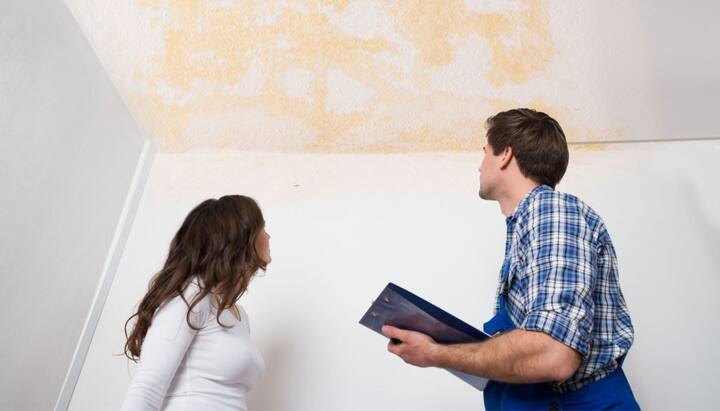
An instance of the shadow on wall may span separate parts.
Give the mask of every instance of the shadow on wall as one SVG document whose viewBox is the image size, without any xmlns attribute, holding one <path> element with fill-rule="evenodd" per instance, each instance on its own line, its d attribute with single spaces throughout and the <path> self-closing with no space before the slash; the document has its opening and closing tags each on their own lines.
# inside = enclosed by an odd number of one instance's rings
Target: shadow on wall
<svg viewBox="0 0 720 411">
<path fill-rule="evenodd" d="M 709 208 L 701 207 L 701 196 L 698 188 L 691 185 L 690 179 L 685 179 L 681 185 L 681 197 L 688 199 L 688 207 L 686 215 L 695 217 L 695 222 L 697 226 L 697 232 L 701 234 L 704 238 L 704 243 L 712 245 L 720 245 L 720 223 L 718 218 L 713 218 L 708 213 Z M 720 267 L 720 253 L 712 253 L 710 257 L 714 259 L 713 266 Z M 711 209 L 720 210 L 720 204 L 716 204 L 717 207 Z"/>
<path fill-rule="evenodd" d="M 637 337 L 626 362 L 630 380 L 641 405 L 659 409 L 677 409 L 680 404 L 677 393 L 682 392 L 684 409 L 705 409 L 716 400 L 712 397 L 717 390 L 714 368 L 720 361 L 720 353 L 716 348 L 719 333 L 711 318 L 720 310 L 720 303 L 716 295 L 720 280 L 717 273 L 720 262 L 720 227 L 715 217 L 709 213 L 718 209 L 717 205 L 702 201 L 714 201 L 718 197 L 703 193 L 709 186 L 683 176 L 672 168 L 668 171 L 654 173 L 664 177 L 647 185 L 655 187 L 646 192 L 647 187 L 638 187 L 639 195 L 632 201 L 640 205 L 631 233 L 625 234 L 627 243 L 624 253 L 629 258 L 622 258 L 621 280 L 630 306 Z M 675 387 L 670 391 L 661 390 L 665 386 Z"/>
</svg>

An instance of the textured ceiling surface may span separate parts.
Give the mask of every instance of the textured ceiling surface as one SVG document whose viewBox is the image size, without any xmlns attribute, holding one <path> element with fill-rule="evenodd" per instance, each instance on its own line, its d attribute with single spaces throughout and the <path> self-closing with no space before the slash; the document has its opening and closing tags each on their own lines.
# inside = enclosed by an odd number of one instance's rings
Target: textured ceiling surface
<svg viewBox="0 0 720 411">
<path fill-rule="evenodd" d="M 401 1 L 271 1 L 139 0 L 127 2 L 66 0 L 136 118 L 164 152 L 183 152 L 195 150 L 249 150 L 291 152 L 418 152 L 478 150 L 484 131 L 484 120 L 496 111 L 524 105 L 546 111 L 560 120 L 570 141 L 599 141 L 669 137 L 649 113 L 639 117 L 633 111 L 644 104 L 653 81 L 642 76 L 652 58 L 644 44 L 650 44 L 646 28 L 634 26 L 632 16 L 643 12 L 636 6 L 610 19 L 609 11 L 575 3 L 536 1 L 405 0 Z M 622 70 L 616 68 L 620 59 L 625 63 Z"/>
</svg>

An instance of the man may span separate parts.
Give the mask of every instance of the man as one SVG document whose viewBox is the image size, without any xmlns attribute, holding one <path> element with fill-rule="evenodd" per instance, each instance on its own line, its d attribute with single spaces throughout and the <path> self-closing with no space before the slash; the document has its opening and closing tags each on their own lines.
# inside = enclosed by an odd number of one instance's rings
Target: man
<svg viewBox="0 0 720 411">
<path fill-rule="evenodd" d="M 388 326 L 383 327 L 383 333 L 392 339 L 387 348 L 408 363 L 422 367 L 430 366 L 453 369 L 482 376 L 491 380 L 484 391 L 485 409 L 639 409 L 621 367 L 623 360 L 633 341 L 633 326 L 619 285 L 616 255 L 609 235 L 601 218 L 579 198 L 553 190 L 566 171 L 569 157 L 566 139 L 559 123 L 546 114 L 529 109 L 515 109 L 499 113 L 487 120 L 487 143 L 480 169 L 480 194 L 481 199 L 498 201 L 507 225 L 505 256 L 500 274 L 495 317 L 485 324 L 485 331 L 495 337 L 484 342 L 452 345 L 437 344 L 430 337 L 420 333 Z"/>
</svg>

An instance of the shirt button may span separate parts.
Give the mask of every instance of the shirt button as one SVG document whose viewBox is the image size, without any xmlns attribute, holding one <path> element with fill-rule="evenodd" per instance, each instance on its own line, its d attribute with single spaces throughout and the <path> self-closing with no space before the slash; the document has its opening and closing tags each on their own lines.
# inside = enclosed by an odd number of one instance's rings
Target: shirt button
<svg viewBox="0 0 720 411">
<path fill-rule="evenodd" d="M 549 411 L 558 411 L 559 409 L 558 403 L 554 401 L 550 404 Z"/>
</svg>

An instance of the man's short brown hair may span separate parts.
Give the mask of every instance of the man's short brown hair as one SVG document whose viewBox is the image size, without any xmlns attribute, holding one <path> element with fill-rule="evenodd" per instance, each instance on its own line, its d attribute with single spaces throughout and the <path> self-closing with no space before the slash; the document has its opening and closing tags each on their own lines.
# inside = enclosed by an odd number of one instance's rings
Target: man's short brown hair
<svg viewBox="0 0 720 411">
<path fill-rule="evenodd" d="M 486 122 L 488 143 L 496 156 L 501 153 L 508 147 L 511 147 L 521 172 L 538 183 L 554 187 L 559 183 L 566 171 L 569 159 L 569 154 L 566 139 L 561 127 L 557 121 L 545 113 L 526 108 L 520 108 L 501 112 L 488 118 Z"/>
</svg>

